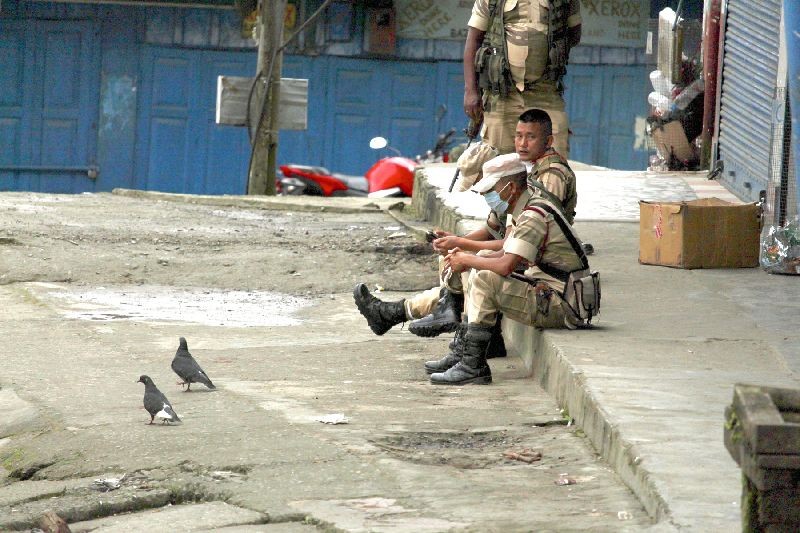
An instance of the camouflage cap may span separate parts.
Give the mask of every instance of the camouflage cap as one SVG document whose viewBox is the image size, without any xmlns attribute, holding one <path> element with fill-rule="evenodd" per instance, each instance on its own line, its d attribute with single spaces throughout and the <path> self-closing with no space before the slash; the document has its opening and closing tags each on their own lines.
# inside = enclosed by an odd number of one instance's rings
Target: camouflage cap
<svg viewBox="0 0 800 533">
<path fill-rule="evenodd" d="M 473 184 L 479 180 L 483 164 L 499 155 L 499 151 L 495 148 L 488 144 L 483 142 L 479 142 L 468 147 L 461 155 L 458 159 L 457 164 L 460 174 L 455 189 L 461 192 L 468 190 Z"/>
</svg>

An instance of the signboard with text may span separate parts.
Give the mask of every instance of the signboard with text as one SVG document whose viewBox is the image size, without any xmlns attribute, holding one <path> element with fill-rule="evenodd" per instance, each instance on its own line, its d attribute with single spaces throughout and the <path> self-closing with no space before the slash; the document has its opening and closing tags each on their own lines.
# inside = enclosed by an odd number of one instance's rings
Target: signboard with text
<svg viewBox="0 0 800 533">
<path fill-rule="evenodd" d="M 626 47 L 645 47 L 647 28 L 650 11 L 650 0 L 581 0 L 582 30 L 581 44 L 588 45 Z"/>
<path fill-rule="evenodd" d="M 650 8 L 650 0 L 580 0 L 582 20 L 582 45 L 644 48 Z M 471 14 L 473 0 L 394 0 L 397 16 L 397 34 L 400 38 L 417 39 L 457 40 L 462 41 L 466 38 L 467 24 Z"/>
<path fill-rule="evenodd" d="M 397 18 L 397 36 L 402 38 L 415 39 L 427 39 L 462 40 L 466 38 L 467 23 L 470 17 L 473 4 L 473 0 L 394 0 Z"/>
</svg>

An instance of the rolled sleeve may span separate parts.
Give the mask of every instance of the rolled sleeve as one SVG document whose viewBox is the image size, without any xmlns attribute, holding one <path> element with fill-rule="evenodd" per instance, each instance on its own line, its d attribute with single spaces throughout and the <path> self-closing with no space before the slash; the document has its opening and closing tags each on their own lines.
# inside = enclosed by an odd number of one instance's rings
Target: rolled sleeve
<svg viewBox="0 0 800 533">
<path fill-rule="evenodd" d="M 484 32 L 489 28 L 489 19 L 488 4 L 486 0 L 476 0 L 473 6 L 472 12 L 467 25 Z"/>
<path fill-rule="evenodd" d="M 503 246 L 504 252 L 517 255 L 529 262 L 535 262 L 538 255 L 538 247 L 522 239 L 511 237 L 506 239 Z"/>
<path fill-rule="evenodd" d="M 533 210 L 525 210 L 518 218 L 512 234 L 506 239 L 503 248 L 506 253 L 512 253 L 520 256 L 530 263 L 534 263 L 538 260 L 539 251 L 543 244 L 548 232 L 548 223 L 544 215 L 537 211 Z"/>
</svg>

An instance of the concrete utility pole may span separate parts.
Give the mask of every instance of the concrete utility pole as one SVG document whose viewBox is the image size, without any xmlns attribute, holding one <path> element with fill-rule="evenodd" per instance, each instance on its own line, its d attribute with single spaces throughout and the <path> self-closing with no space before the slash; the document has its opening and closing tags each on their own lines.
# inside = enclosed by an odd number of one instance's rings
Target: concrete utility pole
<svg viewBox="0 0 800 533">
<path fill-rule="evenodd" d="M 256 95 L 263 95 L 259 98 L 254 98 L 253 104 L 257 113 L 251 113 L 251 119 L 255 129 L 252 138 L 252 154 L 249 171 L 247 193 L 251 195 L 275 195 L 275 187 L 278 139 L 277 119 L 279 95 L 279 83 L 282 67 L 282 46 L 285 6 L 285 0 L 259 0 L 259 38 L 257 70 L 259 78 L 256 82 Z M 267 90 L 265 95 L 264 86 L 265 80 Z"/>
</svg>

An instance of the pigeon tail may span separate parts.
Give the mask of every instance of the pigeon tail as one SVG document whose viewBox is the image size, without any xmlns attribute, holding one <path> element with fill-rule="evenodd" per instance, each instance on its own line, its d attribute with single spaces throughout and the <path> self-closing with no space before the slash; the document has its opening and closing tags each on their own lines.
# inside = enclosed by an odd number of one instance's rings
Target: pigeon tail
<svg viewBox="0 0 800 533">
<path fill-rule="evenodd" d="M 212 389 L 216 389 L 216 387 L 207 375 L 201 370 L 197 375 L 194 381 L 204 384 L 207 388 Z"/>
<path fill-rule="evenodd" d="M 181 420 L 172 408 L 168 403 L 164 403 L 162 409 L 154 415 L 156 417 L 162 420 L 163 423 L 170 422 L 180 422 Z"/>
</svg>

